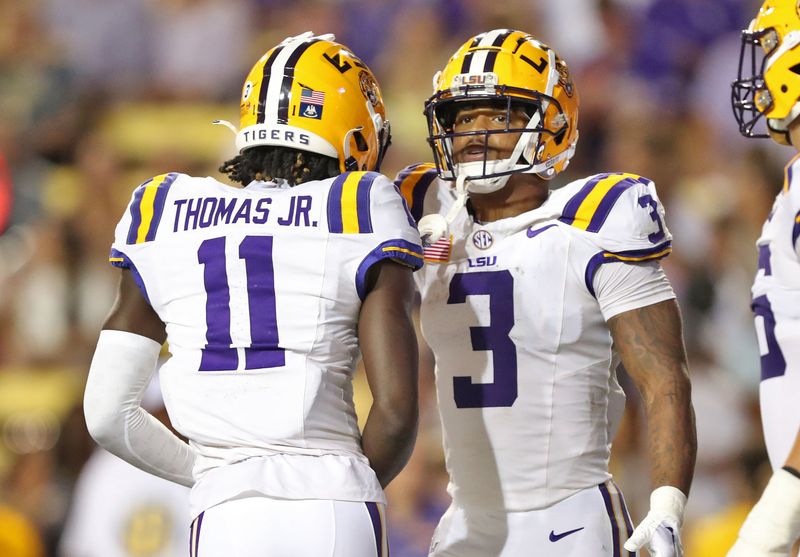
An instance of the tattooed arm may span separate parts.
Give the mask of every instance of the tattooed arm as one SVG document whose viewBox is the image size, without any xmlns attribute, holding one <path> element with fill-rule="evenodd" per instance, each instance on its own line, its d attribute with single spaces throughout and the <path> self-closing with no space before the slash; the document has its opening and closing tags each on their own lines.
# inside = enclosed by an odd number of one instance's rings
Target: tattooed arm
<svg viewBox="0 0 800 557">
<path fill-rule="evenodd" d="M 622 313 L 611 318 L 608 323 L 615 346 L 628 373 L 642 396 L 647 418 L 648 436 L 648 452 L 653 487 L 673 486 L 688 495 L 692 479 L 696 455 L 696 435 L 693 410 L 691 404 L 691 389 L 683 340 L 681 316 L 675 300 L 669 300 Z"/>
<path fill-rule="evenodd" d="M 625 543 L 625 550 L 634 551 L 646 547 L 652 557 L 682 557 L 683 553 L 680 531 L 696 458 L 696 434 L 691 399 L 691 390 L 683 341 L 680 312 L 674 298 L 615 315 L 608 322 L 614 343 L 629 374 L 642 396 L 647 417 L 648 447 L 652 483 L 655 488 L 650 497 L 650 510 Z"/>
</svg>

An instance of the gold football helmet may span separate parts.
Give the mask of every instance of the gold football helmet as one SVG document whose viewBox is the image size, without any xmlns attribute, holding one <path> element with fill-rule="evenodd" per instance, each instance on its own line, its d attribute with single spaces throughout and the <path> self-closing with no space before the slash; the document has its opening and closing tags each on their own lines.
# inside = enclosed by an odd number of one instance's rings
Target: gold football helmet
<svg viewBox="0 0 800 557">
<path fill-rule="evenodd" d="M 462 45 L 450 59 L 443 70 L 434 76 L 434 92 L 424 106 L 429 130 L 429 140 L 440 176 L 452 181 L 461 176 L 467 176 L 469 192 L 488 193 L 502 188 L 512 173 L 532 173 L 549 180 L 565 169 L 574 153 L 578 137 L 577 126 L 579 99 L 567 66 L 550 47 L 521 31 L 498 29 L 475 36 Z M 459 106 L 484 104 L 507 109 L 506 123 L 511 121 L 511 111 L 523 110 L 529 119 L 524 127 L 477 131 L 453 132 L 454 119 Z M 483 135 L 487 146 L 488 134 L 520 134 L 510 159 L 488 160 L 486 148 L 483 161 L 455 163 L 453 150 L 453 138 L 466 135 Z"/>
<path fill-rule="evenodd" d="M 379 86 L 371 70 L 346 47 L 334 41 L 334 35 L 315 36 L 310 32 L 287 39 L 264 54 L 252 68 L 243 86 L 240 107 L 240 129 L 237 134 L 236 145 L 240 152 L 255 146 L 281 146 L 317 153 L 338 159 L 341 172 L 356 170 L 378 170 L 390 140 L 390 130 Z"/>
<path fill-rule="evenodd" d="M 800 41 L 800 3 L 796 0 L 766 0 L 747 30 L 743 31 L 738 76 L 732 86 L 732 107 L 741 133 L 747 137 L 770 137 L 784 145 L 790 145 L 788 127 L 800 114 Z M 754 132 L 755 125 L 762 117 L 766 117 L 768 134 Z"/>
</svg>

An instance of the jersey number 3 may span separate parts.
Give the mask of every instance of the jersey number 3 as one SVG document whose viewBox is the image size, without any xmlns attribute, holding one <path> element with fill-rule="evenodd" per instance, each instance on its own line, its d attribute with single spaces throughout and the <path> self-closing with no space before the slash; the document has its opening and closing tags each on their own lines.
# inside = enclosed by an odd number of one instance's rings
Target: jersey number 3
<svg viewBox="0 0 800 557">
<path fill-rule="evenodd" d="M 461 273 L 454 276 L 450 285 L 448 304 L 465 303 L 468 295 L 489 295 L 490 326 L 470 327 L 471 340 L 473 351 L 491 350 L 494 375 L 494 380 L 490 383 L 474 383 L 471 377 L 459 376 L 453 377 L 454 397 L 457 408 L 508 407 L 512 406 L 518 396 L 516 347 L 509 334 L 514 324 L 513 291 L 513 278 L 509 271 Z"/>
<path fill-rule="evenodd" d="M 251 345 L 244 348 L 245 364 L 244 368 L 248 370 L 285 366 L 285 351 L 279 347 L 274 281 L 273 252 L 273 238 L 269 236 L 246 236 L 239 245 L 239 259 L 244 260 L 246 269 Z M 198 262 L 204 266 L 204 283 L 207 296 L 206 306 L 207 344 L 203 351 L 199 371 L 226 371 L 239 369 L 239 354 L 237 348 L 232 348 L 230 301 L 230 290 L 227 274 L 225 237 L 206 239 L 200 246 L 198 253 Z"/>
</svg>

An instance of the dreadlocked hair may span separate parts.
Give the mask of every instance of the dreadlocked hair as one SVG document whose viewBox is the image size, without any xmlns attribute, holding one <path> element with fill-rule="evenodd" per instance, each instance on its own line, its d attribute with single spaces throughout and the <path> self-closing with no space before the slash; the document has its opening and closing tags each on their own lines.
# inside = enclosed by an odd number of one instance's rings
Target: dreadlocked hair
<svg viewBox="0 0 800 557">
<path fill-rule="evenodd" d="M 254 180 L 267 181 L 280 179 L 285 180 L 292 186 L 305 182 L 324 179 L 340 175 L 339 163 L 337 159 L 319 154 L 283 147 L 253 147 L 225 162 L 218 168 L 220 172 L 227 175 L 231 181 L 246 185 Z"/>
</svg>

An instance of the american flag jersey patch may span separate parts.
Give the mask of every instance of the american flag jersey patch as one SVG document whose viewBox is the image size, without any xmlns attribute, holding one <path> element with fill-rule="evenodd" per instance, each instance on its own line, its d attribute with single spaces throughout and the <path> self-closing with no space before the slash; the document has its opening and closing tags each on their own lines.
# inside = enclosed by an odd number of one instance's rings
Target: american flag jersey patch
<svg viewBox="0 0 800 557">
<path fill-rule="evenodd" d="M 450 259 L 450 255 L 452 243 L 452 235 L 441 238 L 432 244 L 424 246 L 423 251 L 425 261 L 436 262 L 448 262 Z"/>
</svg>

